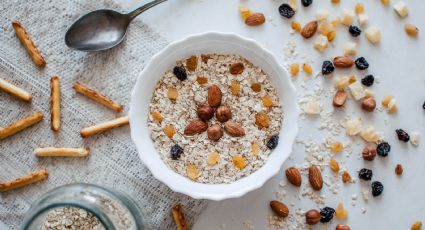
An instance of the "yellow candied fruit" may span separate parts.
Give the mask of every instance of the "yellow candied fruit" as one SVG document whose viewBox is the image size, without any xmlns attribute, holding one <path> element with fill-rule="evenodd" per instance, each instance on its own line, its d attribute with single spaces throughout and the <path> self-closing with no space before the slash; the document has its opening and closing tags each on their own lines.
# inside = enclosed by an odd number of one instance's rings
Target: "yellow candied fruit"
<svg viewBox="0 0 425 230">
<path fill-rule="evenodd" d="M 269 116 L 265 113 L 257 113 L 255 116 L 255 121 L 256 119 L 255 123 L 258 127 L 262 128 L 266 128 L 269 127 L 270 123 L 270 121 Z"/>
<path fill-rule="evenodd" d="M 336 4 L 340 3 L 340 0 L 331 0 L 331 3 Z"/>
<path fill-rule="evenodd" d="M 329 42 L 332 42 L 335 38 L 336 34 L 336 30 L 333 30 L 331 31 L 326 35 Z"/>
<path fill-rule="evenodd" d="M 381 0 L 381 3 L 384 5 L 388 5 L 390 1 L 391 0 Z"/>
<path fill-rule="evenodd" d="M 172 139 L 176 131 L 174 125 L 170 124 L 168 125 L 166 125 L 163 130 L 165 134 L 165 135 L 171 139 Z"/>
<path fill-rule="evenodd" d="M 186 68 L 190 71 L 195 71 L 197 67 L 198 63 L 198 61 L 197 57 L 193 55 L 194 56 L 189 57 L 191 58 L 186 59 Z"/>
<path fill-rule="evenodd" d="M 233 163 L 239 170 L 241 170 L 245 168 L 247 164 L 245 158 L 241 155 L 235 155 L 232 157 Z"/>
<path fill-rule="evenodd" d="M 308 63 L 304 63 L 303 66 L 303 70 L 306 74 L 307 76 L 311 76 L 313 71 L 312 72 L 312 68 L 310 64 Z"/>
<path fill-rule="evenodd" d="M 174 101 L 176 100 L 178 96 L 178 92 L 176 88 L 172 87 L 169 87 L 168 90 L 167 95 L 169 99 Z"/>
<path fill-rule="evenodd" d="M 251 145 L 251 149 L 252 155 L 257 156 L 259 154 L 260 150 L 260 146 L 258 140 L 255 139 L 252 143 Z"/>
<path fill-rule="evenodd" d="M 160 113 L 153 111 L 150 113 L 153 119 L 158 122 L 161 122 L 163 119 L 162 115 Z"/>
<path fill-rule="evenodd" d="M 240 85 L 238 81 L 236 80 L 232 80 L 231 83 L 230 88 L 231 86 L 231 91 L 232 95 L 237 96 L 239 95 L 240 89 Z"/>
<path fill-rule="evenodd" d="M 198 168 L 194 165 L 192 164 L 188 164 L 190 165 L 187 165 L 186 169 L 186 173 L 187 175 L 190 179 L 195 181 L 199 176 L 199 172 Z"/>
<path fill-rule="evenodd" d="M 202 76 L 198 76 L 196 81 L 197 81 L 199 85 L 200 83 L 200 85 L 208 83 L 208 78 Z"/>
<path fill-rule="evenodd" d="M 358 3 L 356 4 L 354 9 L 356 14 L 358 15 L 364 13 L 364 5 L 362 3 Z"/>
<path fill-rule="evenodd" d="M 351 181 L 351 177 L 349 173 L 346 171 L 345 170 L 342 174 L 342 179 L 343 183 L 349 183 Z"/>
<path fill-rule="evenodd" d="M 245 20 L 245 19 L 249 17 L 252 13 L 249 9 L 250 8 L 244 7 L 246 6 L 241 6 L 239 10 L 240 14 L 240 17 Z"/>
<path fill-rule="evenodd" d="M 265 107 L 269 108 L 273 106 L 273 101 L 270 96 L 266 95 L 261 98 L 262 99 L 262 103 Z"/>
<path fill-rule="evenodd" d="M 219 153 L 215 151 L 215 152 L 210 153 L 207 160 L 207 164 L 211 166 L 215 165 L 219 161 L 220 157 Z"/>
<path fill-rule="evenodd" d="M 331 152 L 334 153 L 338 153 L 342 152 L 343 148 L 343 144 L 341 142 L 337 141 L 333 143 L 332 143 L 330 147 Z"/>
<path fill-rule="evenodd" d="M 335 209 L 335 216 L 339 219 L 346 219 L 348 216 L 348 210 L 344 207 L 343 203 L 339 202 Z"/>
<path fill-rule="evenodd" d="M 416 221 L 413 225 L 412 223 L 411 230 L 421 230 L 422 228 L 422 222 L 420 221 Z"/>
<path fill-rule="evenodd" d="M 292 21 L 291 24 L 291 28 L 295 31 L 300 32 L 302 28 L 301 24 L 300 23 L 296 21 Z"/>
<path fill-rule="evenodd" d="M 261 90 L 261 85 L 258 83 L 254 83 L 251 85 L 251 89 L 255 92 L 260 92 Z"/>
<path fill-rule="evenodd" d="M 296 63 L 292 64 L 291 63 L 290 69 L 290 73 L 292 77 L 294 77 L 298 75 L 299 71 L 299 65 Z"/>
<path fill-rule="evenodd" d="M 329 162 L 329 166 L 331 170 L 335 173 L 338 173 L 339 171 L 339 165 L 337 161 L 333 159 L 332 158 Z"/>
<path fill-rule="evenodd" d="M 393 98 L 394 97 L 390 95 L 385 97 L 384 97 L 381 102 L 382 106 L 385 106 L 383 107 L 388 108 L 389 101 L 390 102 Z"/>
<path fill-rule="evenodd" d="M 330 21 L 330 25 L 333 27 L 335 27 L 339 26 L 341 22 L 341 18 L 339 17 L 337 17 L 335 18 Z"/>
<path fill-rule="evenodd" d="M 350 75 L 348 81 L 349 84 L 352 84 L 356 82 L 357 81 L 355 76 L 354 75 Z"/>
</svg>

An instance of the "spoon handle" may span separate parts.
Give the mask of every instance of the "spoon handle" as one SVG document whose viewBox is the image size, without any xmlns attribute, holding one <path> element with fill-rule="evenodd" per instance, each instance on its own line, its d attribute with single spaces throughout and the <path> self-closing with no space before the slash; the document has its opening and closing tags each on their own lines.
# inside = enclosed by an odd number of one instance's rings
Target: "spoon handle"
<svg viewBox="0 0 425 230">
<path fill-rule="evenodd" d="M 168 1 L 166 0 L 157 0 L 150 2 L 142 6 L 127 14 L 131 22 L 131 20 L 132 20 L 140 14 L 152 7 L 163 2 Z"/>
</svg>

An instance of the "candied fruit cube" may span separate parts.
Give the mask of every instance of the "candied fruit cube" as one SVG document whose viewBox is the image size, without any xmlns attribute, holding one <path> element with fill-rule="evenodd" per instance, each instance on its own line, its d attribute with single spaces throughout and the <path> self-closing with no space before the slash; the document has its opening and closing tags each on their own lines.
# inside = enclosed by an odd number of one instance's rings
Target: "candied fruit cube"
<svg viewBox="0 0 425 230">
<path fill-rule="evenodd" d="M 231 84 L 230 86 L 232 95 L 237 96 L 239 95 L 240 91 L 240 85 L 238 81 L 237 80 L 233 80 L 232 79 Z"/>
<path fill-rule="evenodd" d="M 345 89 L 349 84 L 349 77 L 347 76 L 341 76 L 337 78 L 336 78 L 334 82 L 335 82 L 335 88 L 340 89 Z"/>
<path fill-rule="evenodd" d="M 163 118 L 161 114 L 157 112 L 153 111 L 152 110 L 151 115 L 152 117 L 155 121 L 160 122 L 164 119 Z"/>
<path fill-rule="evenodd" d="M 366 29 L 365 34 L 368 40 L 372 43 L 376 43 L 380 41 L 381 39 L 381 33 L 377 26 L 371 26 L 370 27 Z"/>
<path fill-rule="evenodd" d="M 169 99 L 175 101 L 177 99 L 178 95 L 178 91 L 177 89 L 173 87 L 169 87 L 168 90 L 167 95 Z"/>
<path fill-rule="evenodd" d="M 220 157 L 219 153 L 215 151 L 215 152 L 210 153 L 207 160 L 207 164 L 211 166 L 215 165 L 219 161 Z"/>
<path fill-rule="evenodd" d="M 265 107 L 269 108 L 273 106 L 273 101 L 271 97 L 267 95 L 264 96 L 260 99 L 262 99 L 262 103 Z"/>
<path fill-rule="evenodd" d="M 355 16 L 354 11 L 348 9 L 344 9 L 343 12 L 343 14 L 341 22 L 343 25 L 348 26 L 352 25 L 353 20 L 354 16 Z"/>
<path fill-rule="evenodd" d="M 235 155 L 232 157 L 233 163 L 236 167 L 237 168 L 240 170 L 244 169 L 245 168 L 247 164 L 246 160 L 243 156 L 238 154 L 239 155 Z"/>
<path fill-rule="evenodd" d="M 171 139 L 172 139 L 176 131 L 174 125 L 170 124 L 169 124 L 165 126 L 163 130 L 166 136 L 170 138 Z"/>
<path fill-rule="evenodd" d="M 261 85 L 258 83 L 254 83 L 251 85 L 251 89 L 255 92 L 260 92 L 261 90 Z"/>
<path fill-rule="evenodd" d="M 270 123 L 269 116 L 265 113 L 257 113 L 255 116 L 255 121 L 256 119 L 255 124 L 260 128 L 265 128 L 269 127 Z"/>
<path fill-rule="evenodd" d="M 192 164 L 188 164 L 186 168 L 186 173 L 188 177 L 192 180 L 196 181 L 196 180 L 199 176 L 199 172 L 198 168 L 194 165 Z"/>
</svg>

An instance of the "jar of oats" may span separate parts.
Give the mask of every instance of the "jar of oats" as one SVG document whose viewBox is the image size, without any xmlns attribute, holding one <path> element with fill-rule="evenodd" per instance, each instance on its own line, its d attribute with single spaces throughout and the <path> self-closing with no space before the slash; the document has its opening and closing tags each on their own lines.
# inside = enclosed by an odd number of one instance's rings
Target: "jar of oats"
<svg viewBox="0 0 425 230">
<path fill-rule="evenodd" d="M 106 189 L 95 185 L 78 183 L 62 186 L 48 192 L 33 203 L 26 215 L 22 224 L 21 229 L 27 230 L 52 230 L 67 229 L 90 230 L 145 230 L 150 228 L 144 223 L 141 209 L 126 195 L 122 193 Z"/>
</svg>

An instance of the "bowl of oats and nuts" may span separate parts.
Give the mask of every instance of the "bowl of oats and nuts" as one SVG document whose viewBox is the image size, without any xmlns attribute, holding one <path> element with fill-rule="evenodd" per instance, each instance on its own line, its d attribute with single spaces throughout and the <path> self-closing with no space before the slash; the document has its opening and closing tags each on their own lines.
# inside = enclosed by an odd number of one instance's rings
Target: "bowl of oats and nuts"
<svg viewBox="0 0 425 230">
<path fill-rule="evenodd" d="M 129 114 L 132 139 L 138 150 L 141 159 L 155 177 L 175 191 L 200 199 L 221 200 L 241 196 L 248 192 L 260 187 L 269 179 L 276 174 L 292 150 L 292 145 L 298 130 L 297 126 L 298 112 L 295 89 L 286 72 L 271 53 L 263 48 L 255 41 L 232 34 L 210 32 L 191 36 L 170 44 L 152 58 L 139 77 L 132 93 L 130 110 Z"/>
</svg>

